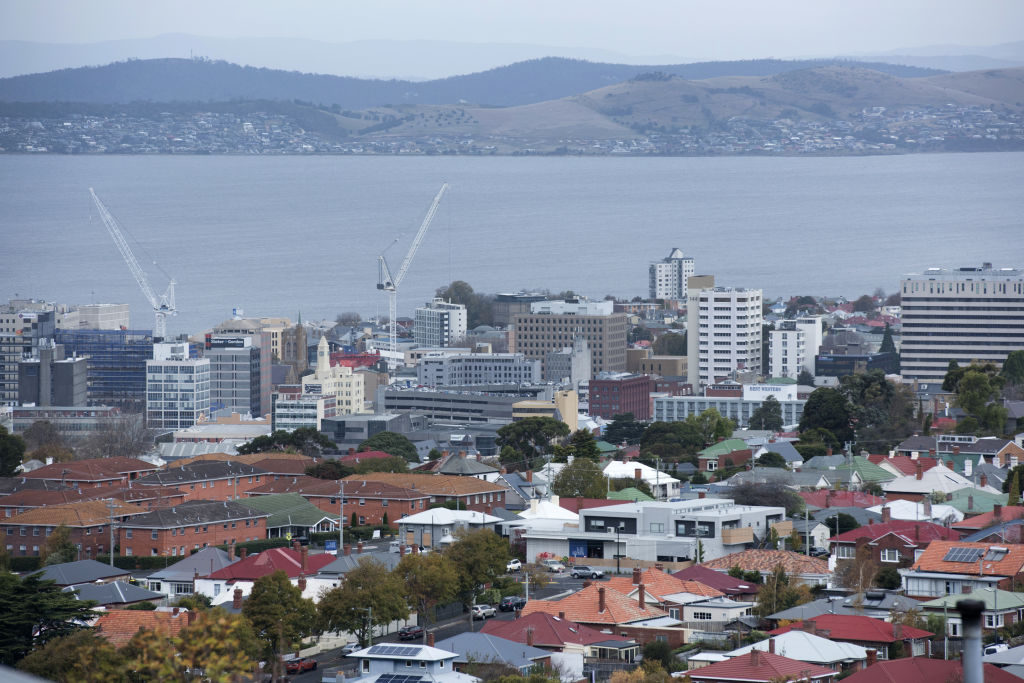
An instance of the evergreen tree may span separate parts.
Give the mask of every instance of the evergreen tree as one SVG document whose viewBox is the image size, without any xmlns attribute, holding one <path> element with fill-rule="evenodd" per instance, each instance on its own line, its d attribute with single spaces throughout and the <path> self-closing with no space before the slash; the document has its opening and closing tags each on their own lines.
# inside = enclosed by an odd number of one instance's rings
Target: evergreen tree
<svg viewBox="0 0 1024 683">
<path fill-rule="evenodd" d="M 892 333 L 889 324 L 886 322 L 882 342 L 880 348 L 880 353 L 895 353 L 896 351 Z"/>
<path fill-rule="evenodd" d="M 1012 476 L 1012 481 L 1009 488 L 1007 505 L 1012 506 L 1016 506 L 1020 504 L 1020 472 L 1015 470 Z"/>
<path fill-rule="evenodd" d="M 78 600 L 73 593 L 64 592 L 54 581 L 43 580 L 38 574 L 20 578 L 12 574 L 0 573 L 0 663 L 12 666 L 34 648 L 44 644 L 51 640 L 69 635 L 82 628 L 81 624 L 98 615 L 90 609 L 95 603 Z"/>
<path fill-rule="evenodd" d="M 243 614 L 251 624 L 256 638 L 262 642 L 265 655 L 276 661 L 279 655 L 290 650 L 302 637 L 314 634 L 316 627 L 316 608 L 311 600 L 303 598 L 300 589 L 291 583 L 284 571 L 278 570 L 255 581 L 250 594 L 243 607 Z"/>
<path fill-rule="evenodd" d="M 5 427 L 0 426 L 0 477 L 9 477 L 14 475 L 17 467 L 21 465 L 26 448 L 25 442 L 19 436 L 9 434 Z"/>
</svg>

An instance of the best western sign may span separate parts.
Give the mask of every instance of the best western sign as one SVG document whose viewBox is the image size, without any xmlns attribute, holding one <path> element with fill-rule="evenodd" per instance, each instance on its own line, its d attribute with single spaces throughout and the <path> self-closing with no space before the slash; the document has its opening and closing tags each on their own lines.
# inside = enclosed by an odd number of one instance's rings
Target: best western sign
<svg viewBox="0 0 1024 683">
<path fill-rule="evenodd" d="M 797 385 L 770 385 L 759 384 L 755 385 L 743 385 L 743 400 L 762 401 L 769 396 L 773 396 L 777 401 L 791 401 L 797 399 Z"/>
</svg>

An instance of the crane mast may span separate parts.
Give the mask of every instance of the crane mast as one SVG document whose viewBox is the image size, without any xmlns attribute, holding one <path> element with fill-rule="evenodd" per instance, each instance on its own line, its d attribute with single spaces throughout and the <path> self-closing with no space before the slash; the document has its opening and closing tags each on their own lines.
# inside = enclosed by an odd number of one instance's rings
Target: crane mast
<svg viewBox="0 0 1024 683">
<path fill-rule="evenodd" d="M 91 187 L 89 190 L 100 217 L 143 293 L 155 312 L 154 338 L 166 339 L 166 318 L 177 314 L 174 292 L 175 282 L 172 278 L 166 290 L 159 298 L 154 292 L 145 273 L 127 242 L 117 221 L 98 197 Z"/>
<path fill-rule="evenodd" d="M 436 213 L 441 200 L 449 185 L 444 183 L 435 197 L 413 240 L 408 252 L 400 266 L 397 276 L 393 276 L 383 253 L 378 256 L 378 268 L 379 278 L 377 288 L 389 292 L 389 351 L 393 354 L 397 352 L 396 334 L 397 330 L 396 320 L 397 314 L 397 290 L 405 276 L 417 251 L 423 240 L 427 230 Z"/>
</svg>

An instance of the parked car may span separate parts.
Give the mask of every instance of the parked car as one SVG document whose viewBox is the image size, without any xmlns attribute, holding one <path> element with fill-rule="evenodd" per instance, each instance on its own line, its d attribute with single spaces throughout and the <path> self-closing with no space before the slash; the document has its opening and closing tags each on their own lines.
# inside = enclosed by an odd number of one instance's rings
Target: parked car
<svg viewBox="0 0 1024 683">
<path fill-rule="evenodd" d="M 473 605 L 471 609 L 472 617 L 474 619 L 484 619 L 496 616 L 496 611 L 494 607 L 486 604 L 481 604 L 477 605 Z"/>
<path fill-rule="evenodd" d="M 584 578 L 599 579 L 604 577 L 604 572 L 599 569 L 585 565 L 576 565 L 572 568 L 571 575 L 574 578 Z"/>
<path fill-rule="evenodd" d="M 318 666 L 317 660 L 309 657 L 289 660 L 285 663 L 286 673 L 291 674 L 296 674 L 308 671 L 316 670 Z"/>
<path fill-rule="evenodd" d="M 424 633 L 424 628 L 419 625 L 408 625 L 403 627 L 399 630 L 398 635 L 400 640 L 411 640 L 422 637 Z"/>
<path fill-rule="evenodd" d="M 358 642 L 351 642 L 342 647 L 341 650 L 342 656 L 347 656 L 362 649 Z"/>
<path fill-rule="evenodd" d="M 810 555 L 814 557 L 824 557 L 829 555 L 829 551 L 827 549 L 818 547 L 812 547 L 809 552 Z"/>
<path fill-rule="evenodd" d="M 502 611 L 517 611 L 522 609 L 525 605 L 527 601 L 524 597 L 518 596 L 510 596 L 503 598 L 498 607 Z"/>
<path fill-rule="evenodd" d="M 559 573 L 565 571 L 565 566 L 559 560 L 553 559 L 547 559 L 549 560 L 544 560 L 541 564 L 548 572 Z"/>
<path fill-rule="evenodd" d="M 513 572 L 520 571 L 522 567 L 522 563 L 518 558 L 514 558 L 507 563 L 507 572 Z"/>
<path fill-rule="evenodd" d="M 994 643 L 985 647 L 983 651 L 983 656 L 986 656 L 996 654 L 1005 651 L 1009 648 L 1008 644 L 1004 643 Z"/>
</svg>

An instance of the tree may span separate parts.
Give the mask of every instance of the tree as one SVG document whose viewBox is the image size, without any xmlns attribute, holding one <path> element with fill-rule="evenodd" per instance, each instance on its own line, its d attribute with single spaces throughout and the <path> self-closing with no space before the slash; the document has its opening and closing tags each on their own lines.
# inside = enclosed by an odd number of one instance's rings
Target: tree
<svg viewBox="0 0 1024 683">
<path fill-rule="evenodd" d="M 1015 350 L 1010 352 L 1003 364 L 1001 372 L 1001 376 L 1004 380 L 1006 385 L 1012 387 L 1020 387 L 1024 382 L 1024 350 Z"/>
<path fill-rule="evenodd" d="M 373 458 L 359 462 L 355 468 L 355 474 L 363 474 L 377 472 L 404 473 L 408 471 L 408 461 L 400 457 L 392 456 L 387 458 Z"/>
<path fill-rule="evenodd" d="M 51 565 L 74 561 L 78 559 L 78 551 L 76 545 L 70 541 L 70 530 L 65 524 L 60 523 L 47 539 L 39 554 L 44 565 Z"/>
<path fill-rule="evenodd" d="M 428 460 L 433 461 L 440 459 L 443 455 L 442 451 L 435 447 L 430 450 L 428 454 Z"/>
<path fill-rule="evenodd" d="M 5 427 L 0 426 L 0 477 L 11 477 L 17 472 L 16 468 L 22 464 L 24 455 L 26 448 L 25 442 L 19 436 L 9 434 Z"/>
<path fill-rule="evenodd" d="M 1016 478 L 1019 482 L 1024 481 L 1024 462 L 1010 469 L 1005 480 L 1003 481 L 1002 490 L 1004 493 L 1008 493 L 1013 480 Z"/>
<path fill-rule="evenodd" d="M 656 455 L 667 460 L 677 460 L 686 455 L 692 455 L 705 446 L 705 440 L 695 420 L 689 420 L 674 422 L 654 422 L 644 431 L 640 441 L 641 452 Z"/>
<path fill-rule="evenodd" d="M 65 592 L 52 581 L 44 580 L 37 574 L 20 578 L 12 574 L 0 573 L 0 663 L 11 666 L 33 649 L 44 645 L 51 640 L 69 635 L 81 628 L 83 623 L 99 615 L 91 609 L 95 603 L 88 601 L 79 601 L 74 594 Z"/>
<path fill-rule="evenodd" d="M 727 574 L 733 577 L 744 581 L 748 583 L 752 583 L 760 585 L 765 580 L 761 573 L 755 570 L 747 571 L 743 570 L 740 566 L 735 565 L 728 570 Z"/>
<path fill-rule="evenodd" d="M 621 491 L 628 488 L 634 488 L 653 498 L 653 492 L 646 480 L 629 477 L 618 477 L 616 478 L 611 478 L 608 482 L 611 491 Z"/>
<path fill-rule="evenodd" d="M 342 312 L 336 318 L 336 324 L 339 325 L 351 327 L 359 324 L 362 320 L 360 314 L 356 312 Z"/>
<path fill-rule="evenodd" d="M 781 405 L 777 399 L 773 396 L 768 396 L 762 403 L 762 405 L 755 409 L 751 414 L 749 425 L 751 429 L 768 430 L 775 432 L 780 431 L 783 425 L 782 410 Z"/>
<path fill-rule="evenodd" d="M 1018 471 L 1014 471 L 1012 477 L 1012 481 L 1009 486 L 1007 506 L 1016 506 L 1020 504 L 1020 479 L 1019 481 L 1020 474 Z"/>
<path fill-rule="evenodd" d="M 491 582 L 497 577 L 504 573 L 509 557 L 509 547 L 506 541 L 489 529 L 480 529 L 471 531 L 460 530 L 457 534 L 457 540 L 444 553 L 455 565 L 459 579 L 459 588 L 464 597 L 464 601 L 467 606 L 474 604 L 478 587 Z"/>
<path fill-rule="evenodd" d="M 416 609 L 419 623 L 425 626 L 434 620 L 433 610 L 437 605 L 450 603 L 456 596 L 459 586 L 456 567 L 448 557 L 439 553 L 425 554 L 408 554 L 403 557 L 394 571 L 404 584 L 404 594 L 409 605 Z"/>
<path fill-rule="evenodd" d="M 814 386 L 814 375 L 806 369 L 802 369 L 798 375 L 797 380 L 797 385 L 810 386 Z"/>
<path fill-rule="evenodd" d="M 408 617 L 409 607 L 405 597 L 405 588 L 400 573 L 388 571 L 384 565 L 373 558 L 365 557 L 360 560 L 356 568 L 350 571 L 341 585 L 325 593 L 318 606 L 321 623 L 325 630 L 350 632 L 357 637 L 361 645 L 367 645 L 374 628 Z"/>
<path fill-rule="evenodd" d="M 493 297 L 489 295 L 476 293 L 469 284 L 458 279 L 447 286 L 436 290 L 436 296 L 451 302 L 461 304 L 466 307 L 467 319 L 467 327 L 471 329 L 481 325 L 493 325 Z"/>
<path fill-rule="evenodd" d="M 781 564 L 776 566 L 765 579 L 758 593 L 758 601 L 754 609 L 754 613 L 762 617 L 766 617 L 777 612 L 811 601 L 813 597 L 808 587 L 803 585 L 792 585 L 790 580 Z"/>
<path fill-rule="evenodd" d="M 335 445 L 330 439 L 313 427 L 301 427 L 291 431 L 285 430 L 276 430 L 268 435 L 257 437 L 237 448 L 238 454 L 249 454 L 267 452 L 297 452 L 311 457 L 322 455 L 324 451 L 334 449 Z"/>
<path fill-rule="evenodd" d="M 895 590 L 900 588 L 902 584 L 902 579 L 898 570 L 894 567 L 885 567 L 878 571 L 874 578 L 875 585 L 884 589 Z"/>
<path fill-rule="evenodd" d="M 62 436 L 57 428 L 49 420 L 37 420 L 30 425 L 21 435 L 28 450 L 33 451 L 45 446 L 53 446 L 62 447 L 64 443 Z"/>
<path fill-rule="evenodd" d="M 705 559 L 705 551 L 702 540 L 698 539 L 695 550 L 695 555 L 694 559 L 697 564 L 703 563 Z"/>
<path fill-rule="evenodd" d="M 872 555 L 872 549 L 866 545 L 856 548 L 853 559 L 843 560 L 837 563 L 837 569 L 835 573 L 836 580 L 840 585 L 851 589 L 856 593 L 862 593 L 871 587 L 880 568 Z"/>
<path fill-rule="evenodd" d="M 82 459 L 119 456 L 124 457 L 133 457 L 147 452 L 153 445 L 155 431 L 146 428 L 143 414 L 127 414 L 109 421 L 104 421 L 103 426 L 76 446 L 76 455 Z"/>
<path fill-rule="evenodd" d="M 172 681 L 180 678 L 184 669 L 177 660 L 177 654 L 171 641 L 166 635 L 146 628 L 141 628 L 120 651 L 125 660 L 124 666 L 127 672 L 131 672 L 129 679 L 141 683 Z"/>
<path fill-rule="evenodd" d="M 651 640 L 642 647 L 643 661 L 657 661 L 666 671 L 671 672 L 678 668 L 678 663 L 675 659 L 672 647 L 667 641 Z"/>
<path fill-rule="evenodd" d="M 612 422 L 605 428 L 604 437 L 607 442 L 614 444 L 626 443 L 629 444 L 637 444 L 643 436 L 646 426 L 642 423 L 635 420 L 633 413 L 627 413 L 613 416 Z"/>
<path fill-rule="evenodd" d="M 703 440 L 703 445 L 707 446 L 721 439 L 729 438 L 737 428 L 736 422 L 728 418 L 723 417 L 716 408 L 710 408 L 697 415 L 689 415 L 684 422 L 691 423 L 697 430 Z"/>
<path fill-rule="evenodd" d="M 415 446 L 406 436 L 390 431 L 382 431 L 362 442 L 357 448 L 357 452 L 374 451 L 381 451 L 393 456 L 404 458 L 407 462 L 419 463 L 419 457 Z"/>
<path fill-rule="evenodd" d="M 919 422 L 915 415 L 916 398 L 907 386 L 889 381 L 880 370 L 842 377 L 839 390 L 847 400 L 852 423 L 856 424 L 857 436 L 868 447 L 884 450 L 914 433 L 918 429 Z"/>
<path fill-rule="evenodd" d="M 896 348 L 894 342 L 892 332 L 889 323 L 886 323 L 884 330 L 883 337 L 879 351 L 882 353 L 896 353 Z"/>
<path fill-rule="evenodd" d="M 825 387 L 819 387 L 812 392 L 808 398 L 798 427 L 801 432 L 811 429 L 825 429 L 832 433 L 839 441 L 849 441 L 853 439 L 853 432 L 850 421 L 852 417 L 849 404 L 844 395 L 836 389 Z"/>
<path fill-rule="evenodd" d="M 578 430 L 572 434 L 568 443 L 564 446 L 554 446 L 552 450 L 557 462 L 567 462 L 570 457 L 577 459 L 588 459 L 596 462 L 600 457 L 600 452 L 593 434 L 588 430 Z"/>
<path fill-rule="evenodd" d="M 356 471 L 353 468 L 336 460 L 322 459 L 316 463 L 307 467 L 305 471 L 306 475 L 321 479 L 332 480 L 339 480 L 351 475 Z"/>
<path fill-rule="evenodd" d="M 736 486 L 730 487 L 728 497 L 733 499 L 735 503 L 741 505 L 785 507 L 787 516 L 791 516 L 803 510 L 803 500 L 784 485 L 775 482 L 759 483 L 747 482 Z"/>
<path fill-rule="evenodd" d="M 74 460 L 74 453 L 64 446 L 53 444 L 47 444 L 30 451 L 24 457 L 26 461 L 34 459 L 44 463 L 53 462 L 69 462 Z"/>
<path fill-rule="evenodd" d="M 583 458 L 578 458 L 563 468 L 556 476 L 552 484 L 552 492 L 561 497 L 572 497 L 603 498 L 607 490 L 607 482 L 600 468 L 593 461 Z"/>
<path fill-rule="evenodd" d="M 279 570 L 256 580 L 243 607 L 243 614 L 252 625 L 255 635 L 263 644 L 263 652 L 276 664 L 280 655 L 290 650 L 296 641 L 315 632 L 316 609 L 311 600 L 304 599 L 299 588 L 291 583 L 284 571 Z"/>
<path fill-rule="evenodd" d="M 790 535 L 789 540 L 790 550 L 798 553 L 802 552 L 804 543 L 801 535 L 795 528 Z"/>
<path fill-rule="evenodd" d="M 204 613 L 192 624 L 183 629 L 173 641 L 178 661 L 190 673 L 188 679 L 212 683 L 230 683 L 254 670 L 260 653 L 260 645 L 248 621 L 239 615 L 231 615 L 218 607 Z M 202 671 L 201 678 L 197 672 Z"/>
<path fill-rule="evenodd" d="M 687 337 L 686 333 L 672 332 L 666 332 L 657 337 L 652 346 L 652 351 L 654 355 L 663 356 L 686 356 L 687 352 Z"/>
<path fill-rule="evenodd" d="M 991 363 L 984 366 L 972 365 L 966 369 L 957 385 L 957 404 L 969 415 L 977 420 L 981 429 L 990 433 L 1003 433 L 1008 413 L 1005 407 L 995 400 L 999 398 L 1004 379 L 995 373 L 995 368 Z"/>
<path fill-rule="evenodd" d="M 832 532 L 836 535 L 842 534 L 860 527 L 860 525 L 854 517 L 846 513 L 838 513 L 838 515 L 831 516 L 824 520 L 823 524 Z"/>
<path fill-rule="evenodd" d="M 783 468 L 783 469 L 787 467 L 787 463 L 783 456 L 775 452 L 766 452 L 757 460 L 757 464 L 762 467 Z"/>
<path fill-rule="evenodd" d="M 866 294 L 859 297 L 853 304 L 853 310 L 856 312 L 867 313 L 875 310 L 876 306 L 874 298 Z"/>
<path fill-rule="evenodd" d="M 47 680 L 80 683 L 106 683 L 110 681 L 120 680 L 125 676 L 124 659 L 107 640 L 99 636 L 92 629 L 80 629 L 72 634 L 51 640 L 40 648 L 34 650 L 18 663 L 18 669 Z"/>
<path fill-rule="evenodd" d="M 504 447 L 508 446 L 514 449 L 517 455 L 530 462 L 546 452 L 554 440 L 563 438 L 569 435 L 569 427 L 564 422 L 548 417 L 531 417 L 503 426 L 497 432 L 496 444 L 502 448 L 502 457 L 505 453 Z"/>
</svg>

